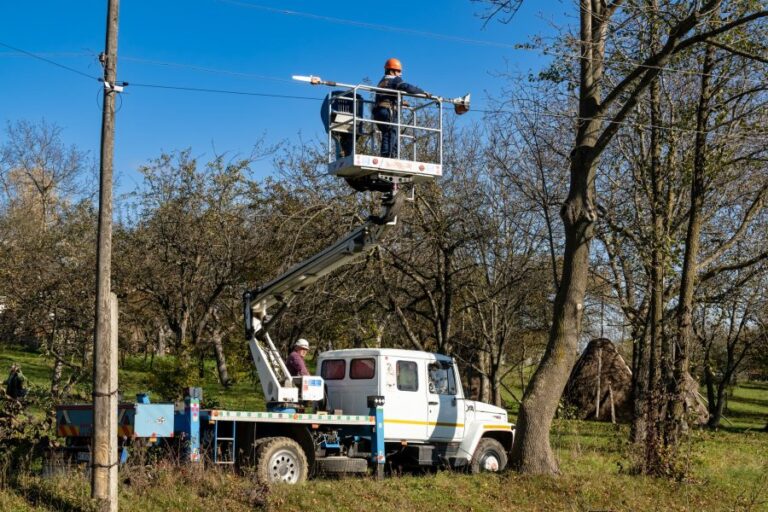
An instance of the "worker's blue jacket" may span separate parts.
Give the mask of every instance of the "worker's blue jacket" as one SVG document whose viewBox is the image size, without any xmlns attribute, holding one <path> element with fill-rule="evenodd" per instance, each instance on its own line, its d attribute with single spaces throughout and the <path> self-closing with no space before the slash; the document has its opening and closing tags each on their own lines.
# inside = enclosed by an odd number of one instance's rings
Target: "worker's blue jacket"
<svg viewBox="0 0 768 512">
<path fill-rule="evenodd" d="M 377 86 L 379 88 L 397 90 L 405 92 L 409 94 L 426 94 L 425 91 L 415 85 L 409 84 L 403 81 L 402 77 L 391 75 L 385 75 L 380 81 Z M 391 108 L 389 109 L 395 108 L 398 95 L 381 92 L 377 92 L 375 98 L 375 105 L 378 107 Z"/>
</svg>

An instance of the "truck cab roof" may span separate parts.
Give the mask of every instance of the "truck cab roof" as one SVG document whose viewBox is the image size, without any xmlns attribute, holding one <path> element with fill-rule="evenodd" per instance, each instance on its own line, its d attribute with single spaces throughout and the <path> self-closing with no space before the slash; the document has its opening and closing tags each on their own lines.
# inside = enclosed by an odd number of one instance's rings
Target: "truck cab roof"
<svg viewBox="0 0 768 512">
<path fill-rule="evenodd" d="M 395 357 L 405 359 L 424 359 L 451 362 L 452 358 L 442 354 L 423 351 L 387 348 L 355 348 L 353 349 L 341 349 L 322 352 L 319 357 L 321 359 L 349 357 L 376 357 L 380 356 L 389 357 Z"/>
</svg>

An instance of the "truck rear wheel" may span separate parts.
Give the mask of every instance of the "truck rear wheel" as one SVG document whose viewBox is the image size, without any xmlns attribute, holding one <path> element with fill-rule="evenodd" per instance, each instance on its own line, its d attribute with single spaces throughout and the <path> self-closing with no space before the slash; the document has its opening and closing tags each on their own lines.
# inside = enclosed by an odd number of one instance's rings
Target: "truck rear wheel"
<svg viewBox="0 0 768 512">
<path fill-rule="evenodd" d="M 471 461 L 470 466 L 471 473 L 475 474 L 483 472 L 499 472 L 506 468 L 508 460 L 506 452 L 501 444 L 496 440 L 492 438 L 482 438 L 478 444 Z"/>
<path fill-rule="evenodd" d="M 307 478 L 308 472 L 308 464 L 306 456 L 300 445 L 292 439 L 285 437 L 273 437 L 262 442 L 257 446 L 255 470 L 257 479 L 265 483 L 281 483 L 296 484 L 304 482 Z"/>
</svg>

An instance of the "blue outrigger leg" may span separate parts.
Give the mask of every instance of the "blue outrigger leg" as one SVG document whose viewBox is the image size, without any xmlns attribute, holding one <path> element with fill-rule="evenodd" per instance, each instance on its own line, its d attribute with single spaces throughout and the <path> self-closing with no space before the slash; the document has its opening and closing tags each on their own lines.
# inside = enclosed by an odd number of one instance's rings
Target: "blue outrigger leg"
<svg viewBox="0 0 768 512">
<path fill-rule="evenodd" d="M 375 477 L 378 479 L 383 478 L 386 459 L 385 453 L 384 434 L 384 396 L 368 396 L 368 405 L 370 409 L 370 415 L 375 417 L 375 425 L 372 429 L 371 437 L 372 461 Z"/>
<path fill-rule="evenodd" d="M 202 459 L 200 455 L 200 401 L 202 393 L 202 388 L 189 388 L 184 400 L 184 410 L 176 413 L 178 431 L 183 437 L 185 452 L 185 457 L 188 462 L 200 463 Z"/>
</svg>

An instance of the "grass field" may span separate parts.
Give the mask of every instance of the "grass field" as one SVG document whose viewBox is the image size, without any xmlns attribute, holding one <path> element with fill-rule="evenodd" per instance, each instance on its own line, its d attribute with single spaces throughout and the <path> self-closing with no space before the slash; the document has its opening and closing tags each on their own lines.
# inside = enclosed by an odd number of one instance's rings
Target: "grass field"
<svg viewBox="0 0 768 512">
<path fill-rule="evenodd" d="M 694 430 L 682 446 L 690 477 L 684 482 L 630 476 L 621 471 L 627 464 L 627 427 L 570 420 L 555 420 L 551 441 L 563 473 L 557 477 L 531 477 L 511 473 L 472 476 L 448 471 L 431 472 L 421 475 L 396 475 L 379 482 L 369 478 L 317 479 L 296 487 L 276 486 L 268 490 L 254 483 L 250 478 L 224 470 L 197 471 L 171 464 L 126 467 L 121 472 L 120 504 L 122 510 L 210 511 L 283 510 L 340 511 L 377 510 L 477 511 L 494 510 L 664 510 L 703 511 L 716 510 L 768 511 L 768 433 L 760 431 L 768 419 L 768 383 L 746 383 L 735 389 L 726 415 L 731 423 L 718 432 Z M 91 510 L 87 475 L 75 470 L 64 475 L 46 478 L 33 473 L 23 475 L 12 484 L 0 485 L 0 511 L 52 510 Z M 205 394 L 223 407 L 254 410 L 264 405 L 246 373 L 238 374 L 238 383 L 227 391 L 219 387 L 211 364 L 202 383 Z M 50 368 L 41 356 L 20 350 L 7 350 L 0 354 L 0 368 L 9 366 L 11 361 L 20 362 L 28 378 L 40 392 L 46 387 Z M 141 359 L 128 360 L 120 375 L 122 388 L 126 397 L 145 389 L 152 373 Z M 78 392 L 87 397 L 85 386 Z"/>
<path fill-rule="evenodd" d="M 203 388 L 204 400 L 209 404 L 240 410 L 256 410 L 265 407 L 260 385 L 252 379 L 248 371 L 234 372 L 235 384 L 226 389 L 220 385 L 216 374 L 214 361 L 206 361 L 204 378 L 193 383 Z M 152 375 L 167 365 L 172 358 L 156 358 L 154 365 L 140 357 L 128 357 L 119 369 L 119 387 L 125 401 L 132 401 L 137 393 L 149 391 L 150 397 L 153 401 L 162 401 L 160 394 L 151 390 Z M 5 372 L 13 362 L 20 364 L 24 374 L 37 392 L 44 393 L 50 386 L 50 377 L 53 363 L 37 352 L 17 348 L 1 347 L 0 352 L 0 372 Z M 73 394 L 73 401 L 90 401 L 89 382 L 84 382 L 75 387 Z"/>
</svg>

